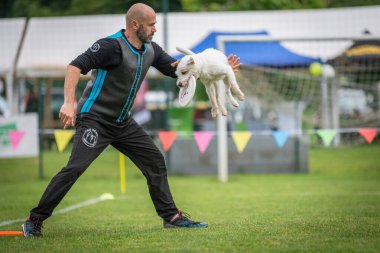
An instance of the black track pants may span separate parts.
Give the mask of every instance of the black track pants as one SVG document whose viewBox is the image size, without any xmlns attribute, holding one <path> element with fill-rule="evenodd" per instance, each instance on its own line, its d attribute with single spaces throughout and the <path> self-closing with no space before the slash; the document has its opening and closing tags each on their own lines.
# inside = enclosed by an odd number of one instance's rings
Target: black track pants
<svg viewBox="0 0 380 253">
<path fill-rule="evenodd" d="M 42 196 L 38 206 L 31 210 L 31 214 L 44 220 L 52 215 L 53 211 L 79 177 L 99 155 L 110 143 L 113 146 L 131 159 L 142 172 L 147 180 L 150 195 L 157 212 L 159 216 L 166 220 L 170 219 L 174 215 L 178 212 L 174 202 L 168 185 L 167 174 L 164 158 L 149 135 L 130 117 L 124 125 L 112 124 L 106 121 L 87 115 L 80 115 L 77 120 L 72 152 L 68 163 L 57 175 L 53 177 Z"/>
</svg>

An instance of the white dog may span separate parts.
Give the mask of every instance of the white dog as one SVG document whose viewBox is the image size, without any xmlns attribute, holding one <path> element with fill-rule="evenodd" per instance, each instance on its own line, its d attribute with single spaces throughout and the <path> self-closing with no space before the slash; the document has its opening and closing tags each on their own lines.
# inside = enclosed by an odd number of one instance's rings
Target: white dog
<svg viewBox="0 0 380 253">
<path fill-rule="evenodd" d="M 234 99 L 231 93 L 231 89 L 240 101 L 244 101 L 245 97 L 243 93 L 238 86 L 234 72 L 232 68 L 228 63 L 227 57 L 222 52 L 215 49 L 207 49 L 200 53 L 196 54 L 189 50 L 177 47 L 177 50 L 185 54 L 183 58 L 173 63 L 172 66 L 177 66 L 176 74 L 178 78 L 177 81 L 177 86 L 182 87 L 187 87 L 190 76 L 194 76 L 197 80 L 199 78 L 205 86 L 208 95 L 211 102 L 211 113 L 214 118 L 217 116 L 220 110 L 223 116 L 227 116 L 227 111 L 223 104 L 218 100 L 218 86 L 220 82 L 225 83 L 225 90 L 227 97 L 231 104 L 235 107 L 239 106 L 238 102 Z"/>
</svg>

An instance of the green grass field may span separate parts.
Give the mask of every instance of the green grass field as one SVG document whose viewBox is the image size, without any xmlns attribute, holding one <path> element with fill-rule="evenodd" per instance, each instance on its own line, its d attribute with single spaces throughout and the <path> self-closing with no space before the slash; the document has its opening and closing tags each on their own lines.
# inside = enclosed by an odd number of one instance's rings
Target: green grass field
<svg viewBox="0 0 380 253">
<path fill-rule="evenodd" d="M 133 166 L 127 165 L 127 192 L 121 195 L 118 174 L 118 154 L 112 149 L 107 150 L 101 156 L 78 181 L 56 210 L 62 209 L 97 197 L 106 192 L 112 193 L 116 199 L 101 202 L 51 217 L 44 224 L 44 238 L 28 239 L 21 237 L 0 237 L 0 252 L 265 252 L 380 252 L 380 145 L 367 145 L 359 147 L 334 149 L 314 149 L 310 151 L 310 174 L 232 175 L 229 182 L 224 184 L 218 182 L 216 176 L 169 176 L 169 182 L 178 207 L 191 214 L 192 218 L 209 222 L 209 228 L 200 230 L 182 229 L 163 230 L 160 218 L 156 214 L 150 200 L 145 180 Z M 64 166 L 69 154 L 53 152 L 44 153 L 45 180 L 38 179 L 38 161 L 34 159 L 0 159 L 0 191 L 1 197 L 0 222 L 26 217 L 29 210 L 36 205 L 50 178 Z M 18 230 L 21 222 L 2 226 L 0 230 Z"/>
</svg>

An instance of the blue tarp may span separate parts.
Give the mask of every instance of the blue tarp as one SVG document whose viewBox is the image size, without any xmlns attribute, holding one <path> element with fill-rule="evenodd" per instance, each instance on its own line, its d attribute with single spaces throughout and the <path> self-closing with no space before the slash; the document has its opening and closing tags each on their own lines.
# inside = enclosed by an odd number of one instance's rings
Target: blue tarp
<svg viewBox="0 0 380 253">
<path fill-rule="evenodd" d="M 233 54 L 238 56 L 243 64 L 254 65 L 277 66 L 277 67 L 294 66 L 307 66 L 314 62 L 322 62 L 317 58 L 313 58 L 299 55 L 290 51 L 284 47 L 278 42 L 229 42 L 225 44 L 226 55 Z M 208 48 L 217 48 L 216 41 L 217 36 L 221 35 L 226 36 L 253 35 L 260 35 L 258 36 L 268 35 L 267 31 L 260 31 L 258 32 L 212 32 L 203 40 L 191 49 L 193 52 L 198 53 Z M 175 55 L 174 58 L 179 59 L 184 55 Z"/>
</svg>

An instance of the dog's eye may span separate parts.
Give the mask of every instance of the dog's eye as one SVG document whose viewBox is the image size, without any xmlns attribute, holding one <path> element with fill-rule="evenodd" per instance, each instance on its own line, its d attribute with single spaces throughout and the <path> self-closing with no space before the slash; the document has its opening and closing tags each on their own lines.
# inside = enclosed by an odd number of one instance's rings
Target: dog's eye
<svg viewBox="0 0 380 253">
<path fill-rule="evenodd" d="M 183 71 L 181 72 L 183 76 L 184 75 L 188 73 L 188 71 Z"/>
</svg>

